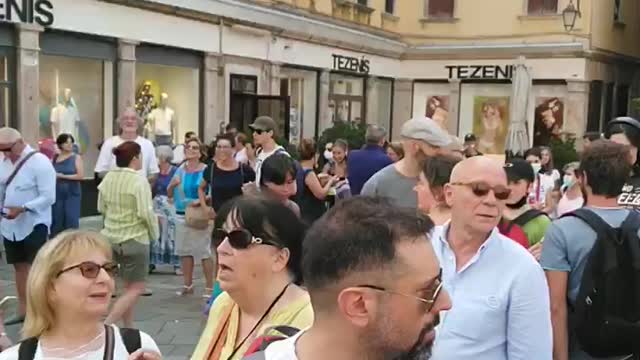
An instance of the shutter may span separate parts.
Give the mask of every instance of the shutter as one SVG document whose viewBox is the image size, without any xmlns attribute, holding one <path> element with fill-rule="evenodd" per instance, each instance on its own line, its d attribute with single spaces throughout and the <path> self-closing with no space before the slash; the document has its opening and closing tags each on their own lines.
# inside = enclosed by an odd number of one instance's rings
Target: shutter
<svg viewBox="0 0 640 360">
<path fill-rule="evenodd" d="M 589 110 L 587 124 L 587 131 L 600 131 L 601 129 L 600 125 L 601 113 L 602 100 L 603 88 L 603 81 L 596 80 L 591 82 L 590 86 L 589 105 Z"/>
<path fill-rule="evenodd" d="M 429 17 L 444 18 L 452 18 L 453 16 L 454 4 L 454 0 L 428 0 Z"/>
</svg>

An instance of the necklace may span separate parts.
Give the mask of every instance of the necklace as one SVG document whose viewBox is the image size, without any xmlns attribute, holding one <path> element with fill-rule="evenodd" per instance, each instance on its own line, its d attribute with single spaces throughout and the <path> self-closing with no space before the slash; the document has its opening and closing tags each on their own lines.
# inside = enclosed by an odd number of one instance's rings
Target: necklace
<svg viewBox="0 0 640 360">
<path fill-rule="evenodd" d="M 46 346 L 43 344 L 41 345 L 43 349 L 44 350 L 48 350 L 46 351 L 51 352 L 64 351 L 70 354 L 78 352 L 91 345 L 99 339 L 104 336 L 105 332 L 104 327 L 102 330 L 97 336 L 90 340 L 86 343 L 76 348 L 70 350 L 66 350 L 64 347 L 50 348 Z"/>
</svg>

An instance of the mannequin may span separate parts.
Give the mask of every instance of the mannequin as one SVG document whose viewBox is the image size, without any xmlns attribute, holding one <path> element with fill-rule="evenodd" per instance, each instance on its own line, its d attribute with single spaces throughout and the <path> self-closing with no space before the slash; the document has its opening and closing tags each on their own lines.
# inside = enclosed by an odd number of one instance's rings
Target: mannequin
<svg viewBox="0 0 640 360">
<path fill-rule="evenodd" d="M 57 138 L 59 135 L 64 133 L 71 134 L 74 138 L 78 138 L 78 127 L 80 120 L 79 114 L 74 100 L 72 97 L 72 93 L 71 89 L 67 88 L 64 91 L 63 100 L 54 107 L 51 112 L 51 119 L 50 117 L 53 139 Z"/>
<path fill-rule="evenodd" d="M 147 118 L 150 130 L 153 134 L 155 139 L 156 145 L 171 145 L 173 142 L 173 136 L 176 132 L 176 124 L 175 111 L 167 105 L 169 97 L 167 93 L 161 93 L 160 106 L 152 111 Z"/>
</svg>

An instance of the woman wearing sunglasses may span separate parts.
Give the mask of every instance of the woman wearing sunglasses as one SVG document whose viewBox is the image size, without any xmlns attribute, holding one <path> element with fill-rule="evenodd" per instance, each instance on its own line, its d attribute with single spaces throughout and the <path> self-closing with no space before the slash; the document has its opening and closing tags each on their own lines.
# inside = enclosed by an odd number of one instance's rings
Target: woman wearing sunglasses
<svg viewBox="0 0 640 360">
<path fill-rule="evenodd" d="M 308 294 L 296 284 L 301 283 L 301 250 L 304 231 L 302 223 L 294 213 L 280 202 L 265 198 L 243 196 L 225 204 L 218 213 L 222 227 L 214 230 L 212 237 L 214 244 L 219 243 L 217 248 L 219 269 L 218 281 L 224 293 L 219 296 L 212 305 L 206 327 L 200 339 L 192 358 L 197 360 L 212 359 L 231 360 L 242 359 L 255 341 L 262 336 L 275 335 L 269 329 L 275 326 L 288 326 L 300 329 L 311 326 L 313 314 Z"/>
<path fill-rule="evenodd" d="M 190 138 L 185 143 L 185 161 L 176 172 L 168 188 L 169 200 L 175 205 L 175 214 L 174 221 L 175 225 L 176 253 L 180 257 L 184 283 L 183 288 L 176 293 L 181 296 L 193 294 L 193 274 L 195 261 L 201 261 L 206 284 L 203 296 L 207 298 L 213 289 L 214 263 L 212 257 L 209 241 L 210 226 L 202 229 L 189 226 L 186 222 L 185 216 L 187 207 L 194 207 L 204 209 L 200 203 L 198 192 L 206 166 L 203 162 L 203 146 L 197 138 Z"/>
<path fill-rule="evenodd" d="M 25 340 L 20 344 L 1 353 L 0 359 L 19 359 L 18 354 L 28 349 L 33 354 L 30 358 L 37 359 L 87 359 L 91 360 L 108 359 L 140 359 L 149 360 L 161 358 L 159 349 L 153 339 L 145 333 L 140 332 L 140 347 L 130 356 L 119 328 L 114 325 L 105 325 L 103 319 L 108 310 L 115 284 L 113 276 L 118 266 L 112 260 L 112 251 L 107 241 L 97 233 L 86 231 L 63 232 L 41 248 L 33 263 L 27 283 L 27 312 L 23 330 Z"/>
</svg>

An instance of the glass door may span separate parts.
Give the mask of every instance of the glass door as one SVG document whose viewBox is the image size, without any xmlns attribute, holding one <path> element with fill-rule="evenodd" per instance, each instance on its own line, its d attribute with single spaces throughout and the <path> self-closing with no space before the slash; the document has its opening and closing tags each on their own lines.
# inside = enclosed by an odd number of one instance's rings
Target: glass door
<svg viewBox="0 0 640 360">
<path fill-rule="evenodd" d="M 276 130 L 276 138 L 284 137 L 288 142 L 289 136 L 290 114 L 290 101 L 288 96 L 257 96 L 257 112 L 256 116 L 269 116 L 275 121 L 278 126 Z"/>
</svg>

